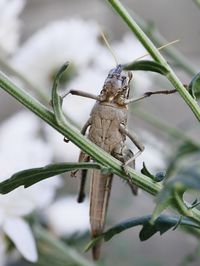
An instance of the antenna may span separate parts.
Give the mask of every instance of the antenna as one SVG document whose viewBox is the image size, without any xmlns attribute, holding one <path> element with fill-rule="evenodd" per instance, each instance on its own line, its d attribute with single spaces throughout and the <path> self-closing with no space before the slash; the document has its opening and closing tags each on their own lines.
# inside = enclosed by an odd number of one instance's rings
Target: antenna
<svg viewBox="0 0 200 266">
<path fill-rule="evenodd" d="M 116 65 L 118 65 L 119 64 L 114 52 L 111 46 L 108 41 L 108 40 L 105 35 L 103 31 L 101 30 L 100 29 L 100 33 L 108 49 L 112 55 L 115 61 Z"/>
<path fill-rule="evenodd" d="M 162 50 L 162 49 L 167 47 L 171 45 L 180 41 L 178 38 L 177 40 L 175 40 L 166 44 L 161 46 L 156 49 L 158 50 Z M 140 60 L 140 59 L 145 57 L 149 55 L 149 53 L 147 53 L 135 59 L 134 61 Z"/>
</svg>

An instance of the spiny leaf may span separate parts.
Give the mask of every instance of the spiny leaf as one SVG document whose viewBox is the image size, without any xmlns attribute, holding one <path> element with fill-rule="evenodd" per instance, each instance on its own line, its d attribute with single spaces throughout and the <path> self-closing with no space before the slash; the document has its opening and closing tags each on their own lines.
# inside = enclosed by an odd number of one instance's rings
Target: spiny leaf
<svg viewBox="0 0 200 266">
<path fill-rule="evenodd" d="M 189 84 L 188 89 L 190 90 L 188 90 L 192 97 L 195 99 L 200 97 L 200 72 L 196 74 L 193 78 Z"/>
<path fill-rule="evenodd" d="M 65 71 L 68 67 L 69 66 L 69 62 L 66 62 L 66 63 L 62 65 L 60 69 L 58 71 L 55 77 L 52 88 L 52 97 L 51 101 L 55 116 L 56 121 L 58 124 L 62 124 L 65 119 L 65 118 L 62 111 L 62 100 L 63 100 L 61 96 L 59 95 L 58 91 L 58 87 L 60 79 Z"/>
<path fill-rule="evenodd" d="M 149 223 L 149 222 L 144 224 L 142 229 L 140 232 L 139 236 L 141 241 L 144 241 L 148 239 L 156 233 L 159 232 L 160 234 L 161 235 L 168 231 L 169 229 L 173 228 L 179 224 L 179 225 L 192 226 L 198 228 L 199 228 L 199 226 L 186 217 L 182 217 L 176 216 L 162 215 L 158 217 L 153 224 Z"/>
<path fill-rule="evenodd" d="M 0 183 L 0 193 L 2 194 L 6 194 L 20 186 L 24 186 L 26 188 L 36 183 L 53 176 L 78 169 L 87 169 L 92 168 L 101 169 L 101 165 L 96 163 L 59 163 L 57 164 L 51 164 L 44 167 L 36 168 L 29 169 L 18 172 L 13 175 L 8 179 Z"/>
<path fill-rule="evenodd" d="M 135 70 L 133 71 L 139 70 L 155 72 L 159 73 L 163 75 L 167 75 L 168 74 L 168 70 L 161 64 L 157 62 L 148 60 L 141 60 L 139 61 L 135 61 L 129 64 L 125 64 L 123 67 L 124 70 Z"/>
<path fill-rule="evenodd" d="M 143 168 L 141 169 L 141 173 L 149 177 L 153 180 L 155 180 L 155 176 L 154 175 L 150 173 L 145 164 L 145 162 L 143 162 Z"/>
<path fill-rule="evenodd" d="M 178 207 L 180 208 L 180 203 L 182 207 L 183 208 L 179 210 L 184 210 L 185 208 L 187 212 L 187 210 L 185 204 L 182 199 L 183 195 L 186 190 L 194 190 L 199 192 L 200 188 L 200 168 L 198 167 L 191 167 L 191 168 L 180 171 L 177 176 L 173 178 L 173 179 L 166 183 L 164 187 L 158 195 L 156 200 L 157 202 L 155 209 L 152 216 L 151 222 L 155 221 L 155 220 L 160 214 L 164 209 L 168 207 L 168 205 L 175 201 L 176 204 L 176 200 L 174 197 L 174 193 L 178 194 L 181 200 L 177 206 Z M 189 207 L 188 210 L 189 212 Z"/>
<path fill-rule="evenodd" d="M 141 173 L 149 177 L 154 181 L 157 182 L 161 182 L 165 177 L 166 173 L 164 172 L 159 172 L 154 175 L 150 173 L 150 172 L 147 168 L 145 164 L 145 162 L 143 162 L 143 168 L 141 169 Z"/>
<path fill-rule="evenodd" d="M 180 221 L 180 225 L 191 226 L 195 227 L 196 228 L 200 228 L 196 223 L 192 222 L 188 217 L 182 217 L 181 221 L 179 216 L 169 215 L 161 215 L 155 220 L 154 225 L 150 223 L 152 216 L 153 215 L 147 215 L 142 217 L 132 218 L 124 221 L 120 223 L 109 229 L 101 235 L 91 241 L 90 241 L 85 250 L 86 251 L 88 250 L 98 242 L 102 240 L 107 241 L 109 241 L 113 236 L 133 227 L 141 225 L 143 226 L 140 232 L 139 236 L 141 241 L 144 241 L 148 239 L 155 234 L 155 233 L 160 232 L 161 235 L 168 231 L 168 230 L 172 228 Z"/>
</svg>

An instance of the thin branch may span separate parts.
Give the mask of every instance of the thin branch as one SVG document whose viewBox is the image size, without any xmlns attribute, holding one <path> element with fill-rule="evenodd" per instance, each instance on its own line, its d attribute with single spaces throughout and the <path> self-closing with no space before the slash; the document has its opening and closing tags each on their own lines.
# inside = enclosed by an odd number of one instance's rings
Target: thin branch
<svg viewBox="0 0 200 266">
<path fill-rule="evenodd" d="M 175 74 L 164 58 L 152 42 L 147 36 L 133 19 L 124 7 L 120 2 L 119 0 L 107 0 L 112 6 L 115 10 L 122 18 L 139 40 L 147 50 L 152 57 L 155 61 L 161 64 L 168 70 L 168 74 L 166 76 L 171 83 L 177 90 L 181 96 L 190 108 L 198 120 L 200 121 L 200 109 L 198 103 L 196 102 L 185 88 L 182 83 Z"/>
<path fill-rule="evenodd" d="M 110 171 L 126 180 L 130 181 L 150 194 L 155 195 L 159 193 L 162 189 L 162 185 L 153 181 L 148 177 L 140 173 L 137 173 L 133 168 L 127 167 L 128 173 L 129 171 L 129 176 L 126 175 L 122 168 L 122 163 L 104 151 L 82 135 L 82 134 L 67 121 L 63 124 L 59 122 L 59 124 L 56 122 L 54 114 L 38 101 L 22 89 L 21 89 L 14 84 L 0 71 L 0 87 L 10 94 L 27 108 L 33 112 L 39 117 L 62 134 L 68 139 L 72 141 L 75 144 L 82 150 L 92 157 L 96 161 L 112 170 Z M 200 224 L 200 211 L 195 208 L 191 209 L 191 213 L 190 218 L 199 224 Z M 173 207 L 176 209 L 176 206 Z"/>
<path fill-rule="evenodd" d="M 2 88 L 15 98 L 26 107 L 33 112 L 42 119 L 71 141 L 81 149 L 91 156 L 95 161 L 100 163 L 111 168 L 112 172 L 117 175 L 127 180 L 131 179 L 135 184 L 151 194 L 155 195 L 161 188 L 160 184 L 154 183 L 151 179 L 146 176 L 136 172 L 136 171 L 129 167 L 128 169 L 130 172 L 130 177 L 127 177 L 122 168 L 122 163 L 104 151 L 82 135 L 72 124 L 65 120 L 65 124 L 56 122 L 54 114 L 38 101 L 26 92 L 15 85 L 0 71 L 0 87 Z"/>
<path fill-rule="evenodd" d="M 161 52 L 173 60 L 178 67 L 185 71 L 189 76 L 193 77 L 199 71 L 193 66 L 192 66 L 188 59 L 173 46 L 168 46 L 170 47 L 167 47 Z M 159 47 L 167 43 L 168 41 L 158 32 L 156 28 L 150 29 L 150 28 L 149 24 L 145 22 L 142 18 L 137 15 L 131 10 L 130 11 L 131 15 L 132 15 L 143 30 L 150 38 L 157 47 Z M 199 1 L 200 3 L 200 0 L 193 0 L 195 1 Z"/>
</svg>

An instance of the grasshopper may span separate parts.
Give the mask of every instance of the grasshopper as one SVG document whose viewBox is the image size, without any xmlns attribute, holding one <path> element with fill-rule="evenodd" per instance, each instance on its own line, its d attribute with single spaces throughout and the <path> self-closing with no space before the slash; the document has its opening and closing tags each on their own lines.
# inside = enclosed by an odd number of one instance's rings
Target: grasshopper
<svg viewBox="0 0 200 266">
<path fill-rule="evenodd" d="M 142 97 L 135 99 L 129 99 L 130 83 L 133 73 L 124 71 L 122 65 L 118 64 L 116 67 L 110 70 L 99 95 L 94 95 L 86 92 L 75 90 L 71 90 L 67 93 L 97 100 L 91 112 L 90 117 L 83 127 L 81 131 L 82 134 L 87 136 L 91 141 L 116 158 L 122 162 L 122 167 L 128 175 L 126 168 L 127 164 L 135 168 L 135 159 L 143 152 L 145 147 L 138 139 L 135 133 L 127 131 L 128 104 L 132 103 L 155 94 L 168 94 L 173 93 L 177 90 L 165 90 L 145 93 Z M 98 170 L 92 170 L 91 176 L 90 193 L 90 221 L 92 238 L 98 237 L 103 232 L 105 223 L 110 193 L 112 184 L 113 173 L 103 174 Z M 86 180 L 87 170 L 81 170 L 81 179 L 80 188 L 77 201 L 82 203 L 85 197 L 84 188 Z M 97 243 L 93 248 L 92 253 L 94 261 L 99 259 L 101 243 Z M 127 137 L 134 143 L 138 150 L 135 154 L 126 146 L 125 142 Z M 92 158 L 81 150 L 79 158 L 79 162 L 89 162 Z M 131 189 L 134 194 L 137 195 L 137 187 L 129 181 L 128 183 Z"/>
<path fill-rule="evenodd" d="M 123 65 L 117 63 L 117 60 L 114 53 L 102 31 L 101 33 L 102 37 L 116 62 L 116 67 L 110 70 L 99 95 L 93 95 L 93 94 L 77 90 L 71 90 L 66 93 L 64 97 L 69 94 L 90 98 L 96 100 L 96 102 L 91 112 L 90 117 L 83 127 L 81 131 L 82 134 L 87 136 L 91 141 L 114 157 L 122 162 L 122 168 L 128 176 L 127 165 L 129 165 L 135 169 L 135 159 L 144 151 L 145 147 L 139 140 L 136 134 L 127 130 L 128 106 L 130 104 L 155 94 L 170 94 L 176 92 L 176 90 L 163 90 L 151 92 L 146 92 L 142 97 L 129 99 L 130 83 L 132 76 L 132 71 L 123 71 Z M 91 234 L 92 238 L 98 237 L 99 235 L 103 233 L 112 183 L 113 175 L 112 173 L 103 174 L 98 170 L 93 169 L 91 174 L 90 195 L 90 216 Z M 81 179 L 79 192 L 77 200 L 80 203 L 84 201 L 85 195 L 84 191 L 86 180 L 87 170 L 81 170 Z M 93 260 L 98 260 L 100 255 L 101 243 L 97 243 L 92 249 Z M 134 143 L 138 150 L 135 154 L 126 146 L 125 142 L 127 137 Z M 89 162 L 92 158 L 81 150 L 79 157 L 79 162 Z M 134 195 L 137 195 L 138 187 L 131 182 L 127 181 Z M 178 41 L 176 40 L 158 48 L 159 50 Z M 149 54 L 146 54 L 136 59 L 137 60 L 142 58 Z M 74 176 L 77 171 L 71 174 Z"/>
</svg>

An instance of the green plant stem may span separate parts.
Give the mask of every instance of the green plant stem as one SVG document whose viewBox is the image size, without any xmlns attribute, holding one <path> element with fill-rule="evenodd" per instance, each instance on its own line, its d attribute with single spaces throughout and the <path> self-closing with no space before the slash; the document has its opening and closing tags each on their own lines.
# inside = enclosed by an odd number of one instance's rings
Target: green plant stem
<svg viewBox="0 0 200 266">
<path fill-rule="evenodd" d="M 181 54 L 173 45 L 169 45 L 171 46 L 166 47 L 162 50 L 162 54 L 163 53 L 173 60 L 174 63 L 175 61 L 175 65 L 182 69 L 183 70 L 190 76 L 193 77 L 199 71 L 193 66 L 191 66 L 191 62 L 189 62 L 187 58 L 185 58 L 183 54 Z M 143 19 L 137 15 L 131 10 L 130 12 L 131 14 L 135 19 L 146 34 L 149 35 L 150 38 L 157 47 L 161 47 L 163 45 L 168 43 L 168 41 L 156 30 L 158 29 L 150 29 L 149 25 Z"/>
<path fill-rule="evenodd" d="M 129 179 L 124 172 L 122 168 L 122 164 L 118 160 L 111 156 L 86 138 L 82 135 L 79 132 L 75 127 L 65 120 L 65 125 L 56 123 L 54 114 L 38 101 L 26 92 L 15 85 L 2 73 L 0 71 L 0 87 L 2 88 L 10 94 L 26 107 L 37 115 L 62 134 L 68 139 L 74 143 L 82 150 L 93 157 L 95 161 L 100 163 L 111 169 L 113 173 L 124 178 L 125 180 Z M 160 184 L 154 182 L 148 177 L 144 175 L 137 173 L 136 171 L 129 167 L 130 173 L 131 178 L 135 184 L 151 194 L 155 195 L 161 188 Z"/>
<path fill-rule="evenodd" d="M 95 266 L 96 264 L 86 259 L 82 256 L 74 249 L 68 246 L 62 242 L 56 239 L 45 230 L 41 227 L 38 227 L 38 226 L 34 228 L 34 230 L 39 241 L 49 244 L 57 250 L 64 256 L 63 259 L 63 263 L 61 263 L 62 266 L 65 260 L 66 263 L 66 259 L 69 258 L 72 264 L 73 263 L 74 265 L 87 266 Z"/>
<path fill-rule="evenodd" d="M 177 90 L 181 96 L 190 108 L 198 120 L 200 121 L 200 109 L 197 102 L 196 102 L 185 88 L 182 83 L 175 74 L 164 58 L 157 49 L 152 42 L 137 24 L 132 18 L 124 7 L 120 2 L 119 0 L 107 0 L 112 6 L 115 10 L 122 18 L 139 40 L 147 50 L 154 60 L 158 62 L 164 66 L 168 71 L 168 73 L 166 76 L 171 83 Z"/>
<path fill-rule="evenodd" d="M 178 50 L 171 46 L 172 47 L 166 47 L 163 51 L 163 53 L 173 60 L 174 63 L 175 61 L 175 66 L 183 70 L 191 77 L 195 76 L 198 71 L 194 66 L 191 66 L 191 62 L 184 57 Z M 151 39 L 157 47 L 159 47 L 167 43 L 167 40 L 158 33 L 151 33 L 150 39 L 151 37 Z"/>
<path fill-rule="evenodd" d="M 11 95 L 26 107 L 33 112 L 43 120 L 58 131 L 75 144 L 82 150 L 89 154 L 93 159 L 106 167 L 110 168 L 113 173 L 121 177 L 125 180 L 130 180 L 139 187 L 154 196 L 162 189 L 162 185 L 153 181 L 148 177 L 140 173 L 138 173 L 132 168 L 128 167 L 129 177 L 125 174 L 122 168 L 122 164 L 118 160 L 111 156 L 79 133 L 77 129 L 72 125 L 69 122 L 65 121 L 65 125 L 60 124 L 60 125 L 56 122 L 54 114 L 38 101 L 22 89 L 21 89 L 14 84 L 0 71 L 0 87 Z M 190 218 L 199 224 L 200 224 L 200 211 L 195 208 L 191 210 L 191 214 Z"/>
<path fill-rule="evenodd" d="M 199 9 L 200 7 L 200 0 L 193 0 L 193 1 L 198 7 Z"/>
</svg>

